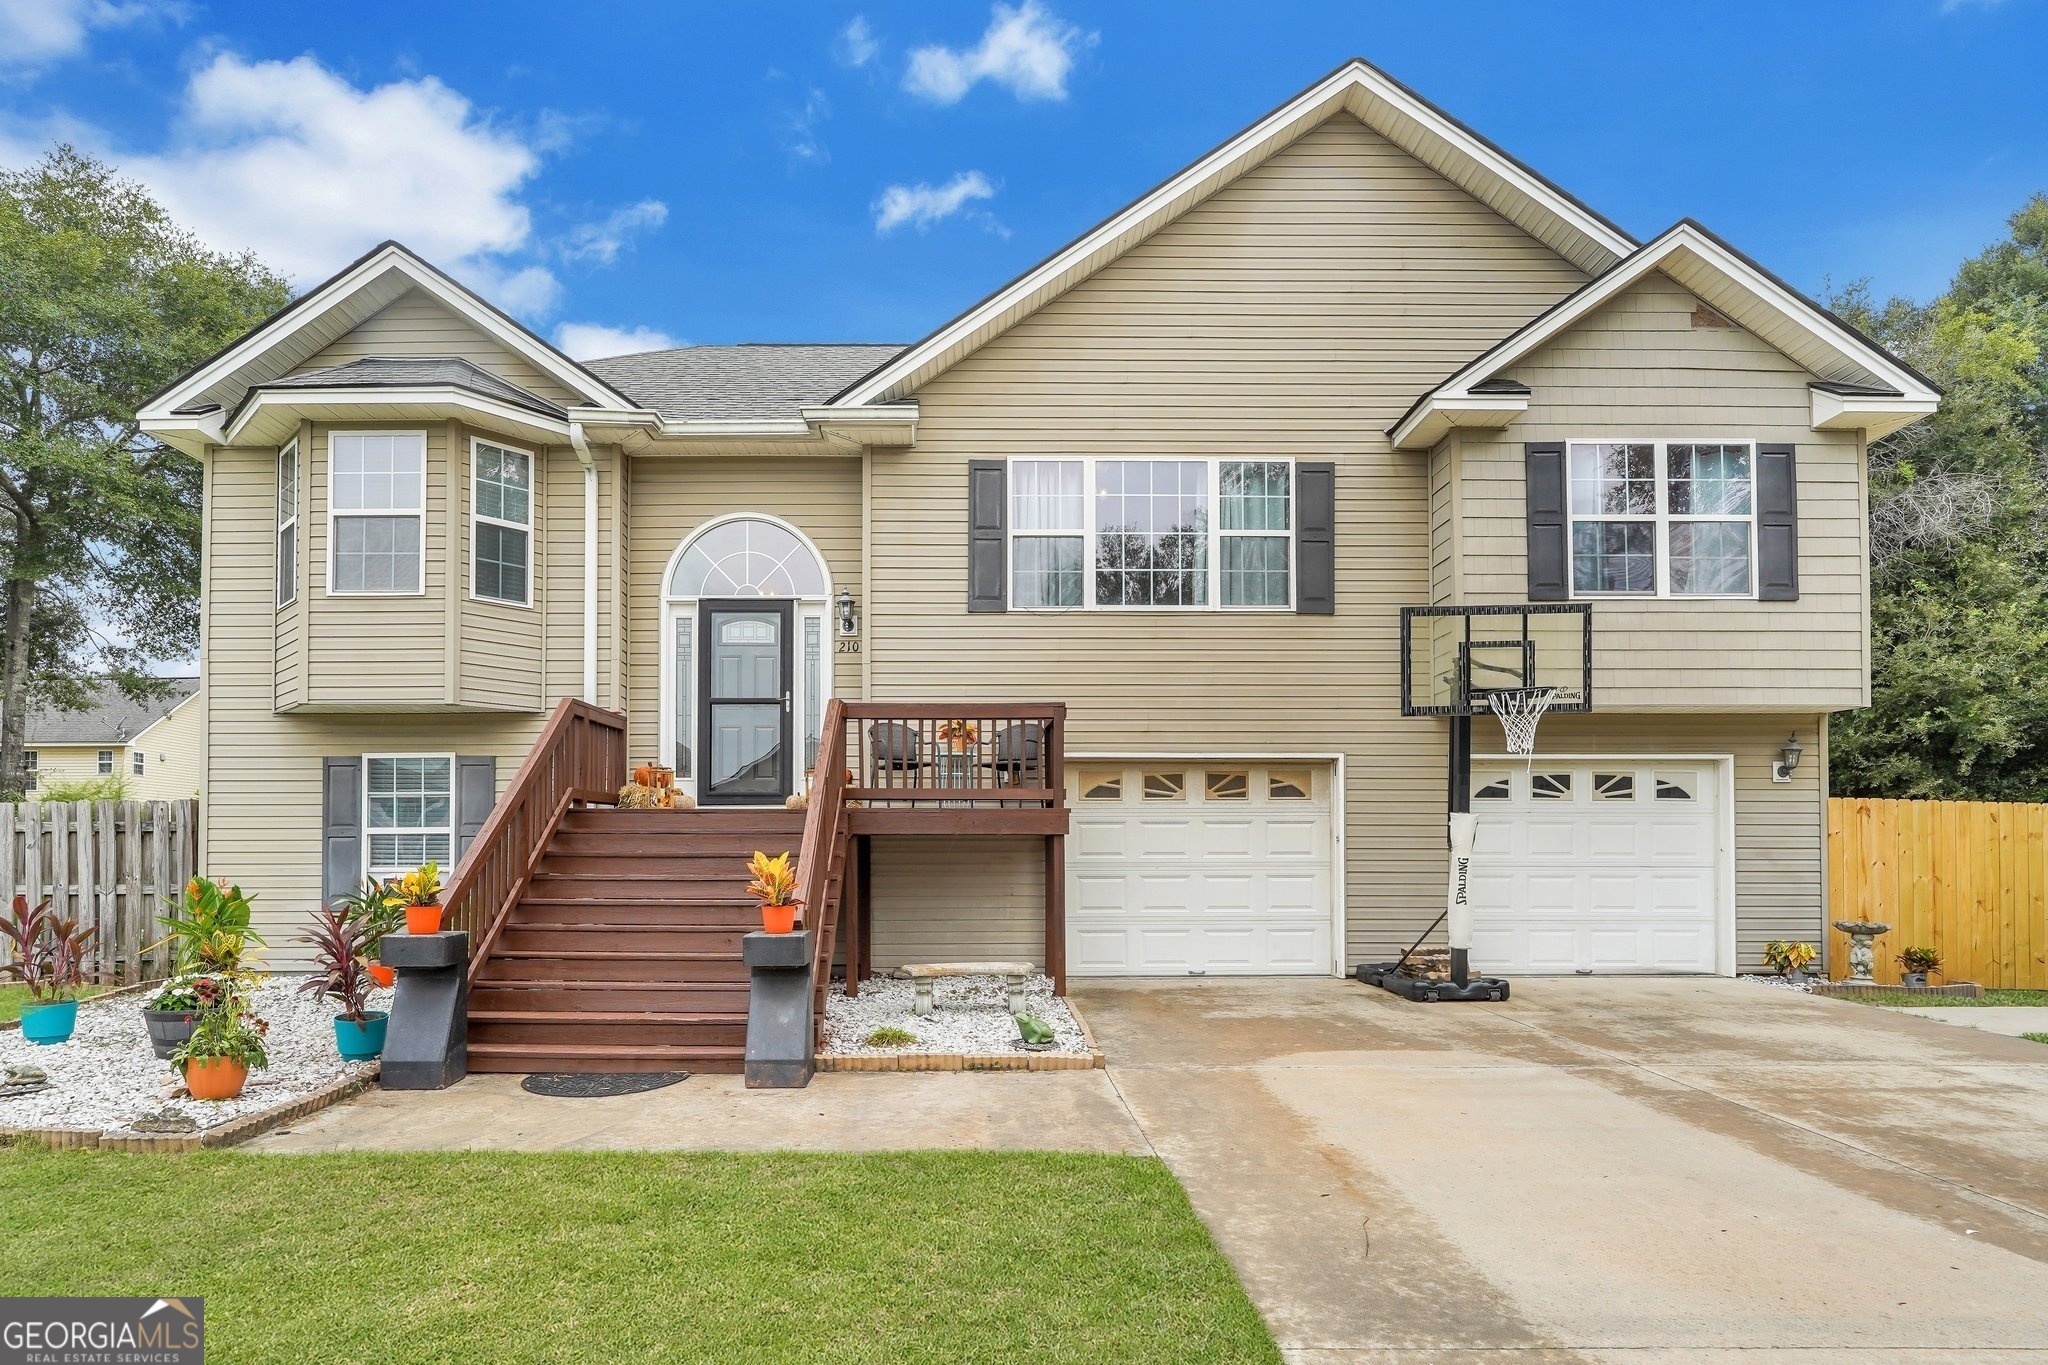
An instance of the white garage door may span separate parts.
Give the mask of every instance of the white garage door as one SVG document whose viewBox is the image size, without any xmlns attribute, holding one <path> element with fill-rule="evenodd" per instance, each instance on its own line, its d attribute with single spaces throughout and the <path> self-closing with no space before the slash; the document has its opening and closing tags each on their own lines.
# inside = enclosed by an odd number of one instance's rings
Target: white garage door
<svg viewBox="0 0 2048 1365">
<path fill-rule="evenodd" d="M 1723 897 L 1719 883 L 1720 798 L 1717 764 L 1614 759 L 1589 762 L 1546 760 L 1539 756 L 1528 770 L 1522 762 L 1474 764 L 1473 809 L 1479 819 L 1471 879 L 1474 909 L 1473 968 L 1506 974 L 1593 972 L 1709 973 L 1716 971 Z"/>
<path fill-rule="evenodd" d="M 1068 967 L 1074 975 L 1319 974 L 1332 970 L 1331 769 L 1288 764 L 1157 762 L 1137 765 L 1081 765 L 1074 768 L 1068 860 Z"/>
</svg>

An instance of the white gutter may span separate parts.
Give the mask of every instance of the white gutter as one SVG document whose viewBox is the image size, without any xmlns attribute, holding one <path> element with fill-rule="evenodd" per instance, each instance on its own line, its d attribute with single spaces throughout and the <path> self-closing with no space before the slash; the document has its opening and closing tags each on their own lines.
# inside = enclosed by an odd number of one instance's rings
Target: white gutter
<svg viewBox="0 0 2048 1365">
<path fill-rule="evenodd" d="M 584 473 L 584 580 L 583 699 L 597 705 L 598 587 L 597 555 L 599 527 L 598 504 L 599 487 L 598 474 L 581 422 L 571 420 L 568 425 L 569 439 Z"/>
</svg>

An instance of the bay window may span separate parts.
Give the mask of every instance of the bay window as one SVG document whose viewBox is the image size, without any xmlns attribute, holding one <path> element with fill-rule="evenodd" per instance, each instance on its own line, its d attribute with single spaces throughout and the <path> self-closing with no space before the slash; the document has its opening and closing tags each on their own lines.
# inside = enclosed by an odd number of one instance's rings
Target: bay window
<svg viewBox="0 0 2048 1365">
<path fill-rule="evenodd" d="M 277 556 L 276 604 L 281 607 L 296 599 L 296 576 L 299 473 L 298 444 L 293 440 L 279 451 L 276 474 Z"/>
<path fill-rule="evenodd" d="M 1010 603 L 1016 609 L 1107 608 L 1198 609 L 1289 608 L 1292 600 L 1293 520 L 1293 465 L 1286 460 L 1080 458 L 1011 460 L 1008 468 Z"/>
<path fill-rule="evenodd" d="M 425 521 L 425 437 L 423 433 L 335 433 L 330 436 L 329 593 L 363 595 L 417 595 L 423 592 L 423 552 Z"/>
<path fill-rule="evenodd" d="M 1573 596 L 1744 597 L 1754 595 L 1754 446 L 1746 442 L 1569 442 L 1572 576 Z"/>
<path fill-rule="evenodd" d="M 530 604 L 533 457 L 530 453 L 479 440 L 472 440 L 472 505 L 471 528 L 472 594 L 478 598 L 524 606 Z"/>
</svg>

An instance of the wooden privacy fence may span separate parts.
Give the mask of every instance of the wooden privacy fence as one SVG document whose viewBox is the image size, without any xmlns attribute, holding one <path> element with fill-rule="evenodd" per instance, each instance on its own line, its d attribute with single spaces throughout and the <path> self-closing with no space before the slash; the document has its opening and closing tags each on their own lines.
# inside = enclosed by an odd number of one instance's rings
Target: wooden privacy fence
<svg viewBox="0 0 2048 1365">
<path fill-rule="evenodd" d="M 59 914 L 99 928 L 91 967 L 111 981 L 134 982 L 168 974 L 168 948 L 144 949 L 162 936 L 157 916 L 167 897 L 177 896 L 197 868 L 198 802 L 190 799 L 171 801 L 96 801 L 0 804 L 0 886 L 9 900 L 18 893 L 35 902 L 49 896 Z"/>
<path fill-rule="evenodd" d="M 1941 978 L 1977 982 L 1989 987 L 2048 988 L 2048 804 L 1834 798 L 1829 801 L 1828 834 L 1830 918 L 1890 923 L 1894 929 L 1877 941 L 1876 979 L 1895 984 L 1901 975 L 1893 956 L 1907 946 L 1931 946 L 1944 957 Z M 1848 938 L 1830 925 L 1830 970 L 1837 979 L 1848 974 Z"/>
</svg>

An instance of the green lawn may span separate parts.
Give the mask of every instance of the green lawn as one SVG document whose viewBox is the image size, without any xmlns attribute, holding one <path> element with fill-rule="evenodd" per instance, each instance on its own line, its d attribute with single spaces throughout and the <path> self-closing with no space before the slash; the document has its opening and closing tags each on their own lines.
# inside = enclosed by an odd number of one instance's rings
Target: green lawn
<svg viewBox="0 0 2048 1365">
<path fill-rule="evenodd" d="M 455 1153 L 274 1156 L 226 1152 L 160 1157 L 18 1149 L 0 1152 L 0 1244 L 12 1248 L 7 1294 L 204 1295 L 210 1360 L 689 1361 L 1278 1361 L 1271 1337 L 1170 1173 L 1155 1159 L 1034 1153 L 935 1152 L 862 1155 L 671 1153 Z"/>
<path fill-rule="evenodd" d="M 29 1002 L 29 993 L 24 985 L 0 985 L 0 1023 L 16 1021 L 20 1018 L 23 1006 Z M 86 998 L 112 988 L 87 986 L 78 991 L 80 999 Z"/>
<path fill-rule="evenodd" d="M 2048 1006 L 2048 990 L 2008 989 L 1988 988 L 1980 998 L 1913 993 L 1900 991 L 1879 994 L 1838 997 L 1868 1004 L 1891 1006 L 1941 1007 L 2040 1006 Z"/>
</svg>

